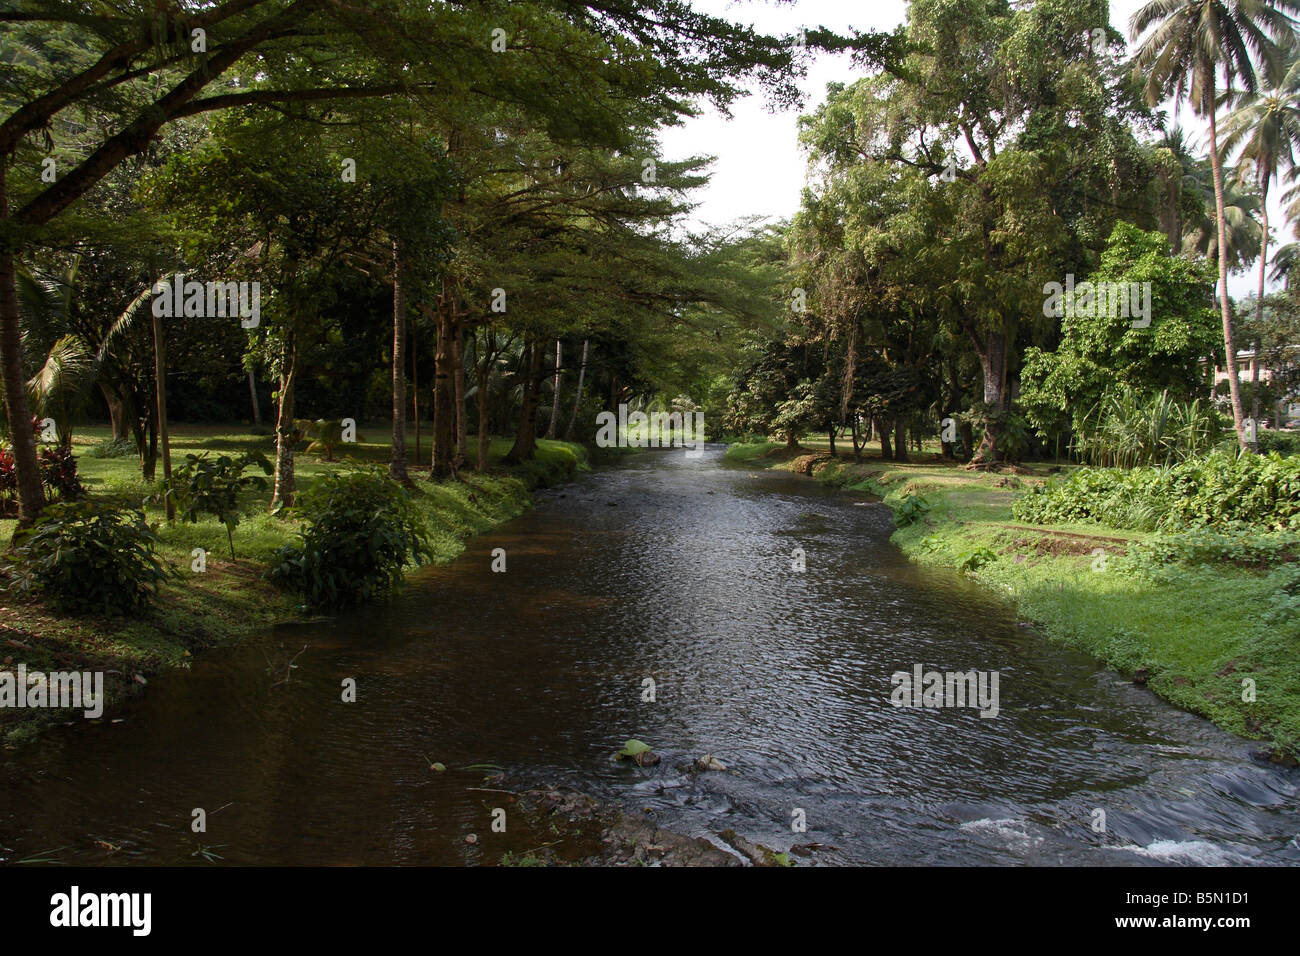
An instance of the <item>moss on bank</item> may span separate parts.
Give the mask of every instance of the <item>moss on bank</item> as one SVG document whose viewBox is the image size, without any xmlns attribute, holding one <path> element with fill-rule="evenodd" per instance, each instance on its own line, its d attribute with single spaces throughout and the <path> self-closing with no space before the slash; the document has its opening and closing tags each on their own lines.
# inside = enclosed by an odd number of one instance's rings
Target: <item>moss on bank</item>
<svg viewBox="0 0 1300 956">
<path fill-rule="evenodd" d="M 1152 575 L 1125 558 L 1130 545 L 1154 536 L 1093 523 L 1034 526 L 1013 520 L 1012 501 L 1026 487 L 1047 477 L 1049 465 L 1030 466 L 1013 475 L 967 471 L 931 452 L 908 464 L 872 458 L 823 460 L 827 449 L 813 446 L 794 458 L 780 446 L 769 443 L 734 448 L 731 460 L 811 472 L 826 484 L 877 496 L 898 513 L 908 495 L 920 495 L 930 507 L 919 519 L 895 532 L 891 540 L 918 563 L 960 569 L 1013 600 L 1021 616 L 1039 624 L 1049 639 L 1085 652 L 1147 686 L 1168 701 L 1243 736 L 1271 741 L 1273 759 L 1293 764 L 1300 752 L 1300 631 L 1264 622 L 1264 615 L 1287 575 L 1283 567 L 1251 568 L 1226 563 L 1199 567 L 1172 566 Z M 1243 700 L 1246 678 L 1254 683 L 1255 701 Z"/>
<path fill-rule="evenodd" d="M 298 522 L 268 514 L 269 492 L 247 495 L 246 515 L 233 534 L 237 559 L 230 559 L 224 526 L 214 520 L 166 526 L 160 508 L 146 507 L 148 521 L 159 524 L 159 555 L 181 575 L 176 581 L 165 585 L 150 611 L 139 619 L 60 615 L 35 600 L 0 592 L 0 670 L 11 670 L 22 662 L 31 671 L 104 671 L 107 714 L 123 697 L 146 686 L 148 676 L 168 667 L 186 666 L 204 649 L 227 645 L 281 622 L 300 619 L 305 611 L 299 599 L 264 580 L 268 560 L 281 546 L 295 540 Z M 492 467 L 487 473 L 463 472 L 460 481 L 429 483 L 413 468 L 413 498 L 428 527 L 434 564 L 449 561 L 462 552 L 466 540 L 522 513 L 531 506 L 530 490 L 565 482 L 588 467 L 587 451 L 579 444 L 539 440 L 536 459 L 513 467 L 500 464 L 511 442 L 497 439 L 489 450 Z M 140 477 L 136 458 L 97 458 L 83 452 L 102 436 L 93 429 L 80 431 L 74 449 L 83 483 L 95 497 L 137 507 L 151 489 Z M 228 453 L 267 447 L 269 439 L 206 428 L 178 428 L 173 438 L 173 460 L 205 450 Z M 46 724 L 81 717 L 78 711 L 0 708 L 0 735 L 12 743 L 34 735 Z M 327 462 L 300 453 L 297 467 L 300 483 L 326 471 L 349 467 L 356 462 L 386 462 L 389 445 L 377 443 L 349 447 L 351 461 Z M 194 548 L 207 550 L 205 572 L 192 571 Z M 17 522 L 0 520 L 0 546 L 6 546 Z"/>
</svg>

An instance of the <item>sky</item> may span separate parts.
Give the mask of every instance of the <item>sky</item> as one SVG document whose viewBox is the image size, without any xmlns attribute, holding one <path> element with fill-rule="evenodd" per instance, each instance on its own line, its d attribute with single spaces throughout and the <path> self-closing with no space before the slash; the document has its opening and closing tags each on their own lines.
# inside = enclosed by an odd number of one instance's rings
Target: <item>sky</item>
<svg viewBox="0 0 1300 956">
<path fill-rule="evenodd" d="M 823 100 L 827 82 L 851 82 L 864 74 L 852 67 L 849 57 L 818 53 L 801 85 L 805 95 L 804 109 L 771 113 L 760 93 L 734 103 L 730 121 L 711 110 L 661 134 L 661 142 L 667 159 L 680 159 L 692 155 L 716 156 L 710 183 L 694 195 L 698 206 L 692 217 L 694 224 L 723 224 L 754 213 L 776 220 L 790 217 L 797 211 L 806 176 L 806 159 L 797 142 L 797 123 L 800 112 L 810 112 Z M 907 0 L 798 0 L 792 3 L 774 3 L 766 0 L 692 0 L 694 9 L 753 26 L 773 35 L 793 34 L 801 27 L 890 31 L 906 21 Z M 1111 25 L 1127 38 L 1129 18 L 1146 0 L 1111 0 Z M 1205 141 L 1205 123 L 1184 106 L 1178 113 L 1178 121 L 1196 141 Z M 1243 296 L 1255 288 L 1254 270 L 1230 276 L 1229 287 L 1232 296 Z M 1270 221 L 1283 222 L 1276 188 L 1270 200 Z M 1289 239 L 1274 226 L 1272 242 Z"/>
</svg>

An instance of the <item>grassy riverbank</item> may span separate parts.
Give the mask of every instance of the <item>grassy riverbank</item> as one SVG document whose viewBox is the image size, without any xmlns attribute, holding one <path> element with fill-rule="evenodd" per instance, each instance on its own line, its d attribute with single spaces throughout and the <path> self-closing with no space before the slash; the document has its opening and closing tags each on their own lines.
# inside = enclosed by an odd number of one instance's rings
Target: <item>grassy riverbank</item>
<svg viewBox="0 0 1300 956">
<path fill-rule="evenodd" d="M 148 676 L 170 666 L 185 666 L 203 649 L 226 645 L 279 622 L 302 618 L 300 600 L 269 583 L 263 576 L 272 553 L 297 539 L 298 522 L 268 514 L 270 492 L 249 493 L 241 503 L 246 514 L 234 533 L 235 560 L 230 558 L 224 525 L 212 520 L 166 526 L 160 507 L 146 506 L 147 519 L 159 525 L 159 555 L 182 576 L 164 586 L 152 609 L 140 619 L 59 615 L 36 601 L 0 592 L 0 671 L 24 662 L 29 670 L 104 671 L 108 707 L 146 684 Z M 536 460 L 511 467 L 500 463 L 512 442 L 502 439 L 491 442 L 489 473 L 463 472 L 461 481 L 430 483 L 415 469 L 414 501 L 429 529 L 435 563 L 449 561 L 463 550 L 465 540 L 520 514 L 530 506 L 530 489 L 564 482 L 589 465 L 584 447 L 562 442 L 540 441 Z M 91 450 L 108 435 L 105 429 L 79 429 L 73 444 L 82 483 L 94 498 L 137 507 L 152 489 L 141 477 L 136 457 L 98 458 Z M 173 463 L 202 452 L 236 455 L 255 448 L 271 455 L 272 438 L 235 433 L 228 428 L 179 426 L 173 432 Z M 346 446 L 348 458 L 331 463 L 301 452 L 296 458 L 299 487 L 324 472 L 350 468 L 357 462 L 384 463 L 390 454 L 388 442 L 364 442 Z M 0 708 L 0 734 L 9 742 L 37 733 L 42 724 L 69 716 L 55 711 Z M 204 573 L 191 571 L 193 548 L 208 551 Z M 17 522 L 0 520 L 0 549 L 6 547 Z M 407 459 L 417 462 L 413 441 Z"/>
<path fill-rule="evenodd" d="M 907 496 L 920 496 L 929 507 L 916 521 L 897 530 L 891 539 L 914 561 L 960 569 L 1012 599 L 1023 617 L 1036 623 L 1050 639 L 1092 655 L 1170 701 L 1239 735 L 1269 741 L 1274 758 L 1293 763 L 1300 751 L 1300 632 L 1263 621 L 1271 600 L 1281 589 L 1284 573 L 1280 568 L 1219 563 L 1196 567 L 1170 566 L 1156 574 L 1146 573 L 1127 557 L 1131 546 L 1156 536 L 1094 523 L 1035 526 L 1013 520 L 1012 502 L 1024 489 L 1048 477 L 1050 465 L 1032 465 L 1015 475 L 967 471 L 933 453 L 913 453 L 913 463 L 883 462 L 874 446 L 859 463 L 848 457 L 823 462 L 827 448 L 814 442 L 796 455 L 775 444 L 735 445 L 727 453 L 731 461 L 808 471 L 825 483 L 880 497 L 899 514 Z M 1254 681 L 1255 701 L 1243 700 L 1243 680 Z"/>
</svg>

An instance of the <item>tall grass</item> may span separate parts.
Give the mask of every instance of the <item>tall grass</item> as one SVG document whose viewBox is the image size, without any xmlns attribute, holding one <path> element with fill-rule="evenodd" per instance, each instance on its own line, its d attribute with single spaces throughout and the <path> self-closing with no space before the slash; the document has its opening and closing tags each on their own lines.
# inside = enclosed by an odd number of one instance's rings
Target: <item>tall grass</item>
<svg viewBox="0 0 1300 956">
<path fill-rule="evenodd" d="M 1188 402 L 1180 402 L 1170 397 L 1167 390 L 1144 400 L 1133 388 L 1126 387 L 1108 391 L 1086 417 L 1074 440 L 1074 451 L 1084 463 L 1105 467 L 1127 468 L 1173 464 L 1208 453 L 1223 439 L 1224 427 L 1220 415 L 1211 405 L 1198 399 Z"/>
</svg>

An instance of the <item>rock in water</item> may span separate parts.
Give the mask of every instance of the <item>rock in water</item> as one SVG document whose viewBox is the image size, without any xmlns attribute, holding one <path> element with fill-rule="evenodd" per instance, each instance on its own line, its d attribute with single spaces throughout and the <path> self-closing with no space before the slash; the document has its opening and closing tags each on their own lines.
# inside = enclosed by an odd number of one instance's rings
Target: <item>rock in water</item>
<svg viewBox="0 0 1300 956">
<path fill-rule="evenodd" d="M 710 753 L 695 760 L 695 768 L 700 771 L 704 772 L 713 771 L 725 771 L 726 767 Z"/>
</svg>

